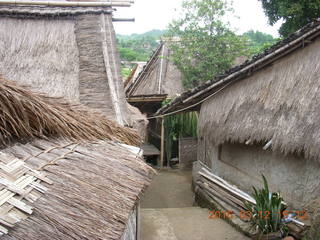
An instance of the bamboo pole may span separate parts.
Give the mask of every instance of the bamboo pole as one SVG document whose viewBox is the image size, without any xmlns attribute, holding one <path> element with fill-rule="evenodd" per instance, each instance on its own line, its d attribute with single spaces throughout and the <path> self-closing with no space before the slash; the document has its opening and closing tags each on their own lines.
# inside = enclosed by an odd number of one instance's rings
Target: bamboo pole
<svg viewBox="0 0 320 240">
<path fill-rule="evenodd" d="M 163 43 L 162 48 L 161 56 L 160 65 L 160 71 L 159 75 L 158 90 L 158 94 L 161 94 L 162 80 L 163 70 L 163 66 L 164 54 L 165 46 Z"/>
<path fill-rule="evenodd" d="M 112 21 L 115 22 L 135 22 L 135 18 L 112 18 Z"/>
<path fill-rule="evenodd" d="M 162 116 L 161 121 L 161 146 L 160 161 L 160 168 L 163 168 L 164 164 L 164 119 Z"/>
<path fill-rule="evenodd" d="M 0 5 L 6 5 L 10 4 L 17 5 L 43 5 L 50 6 L 71 7 L 130 7 L 133 2 L 134 1 L 114 1 L 94 2 L 76 2 L 48 1 L 30 1 L 10 0 L 0 0 Z"/>
</svg>

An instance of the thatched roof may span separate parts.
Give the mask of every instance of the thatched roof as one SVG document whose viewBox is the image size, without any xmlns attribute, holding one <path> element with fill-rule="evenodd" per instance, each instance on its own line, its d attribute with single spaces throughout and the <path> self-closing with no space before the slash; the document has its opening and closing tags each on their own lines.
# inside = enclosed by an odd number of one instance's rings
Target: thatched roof
<svg viewBox="0 0 320 240">
<path fill-rule="evenodd" d="M 200 139 L 210 146 L 217 145 L 230 141 L 251 144 L 255 142 L 265 143 L 271 141 L 271 148 L 286 153 L 301 153 L 307 158 L 313 158 L 320 159 L 320 125 L 320 113 L 318 107 L 320 103 L 319 93 L 320 85 L 319 77 L 320 71 L 320 19 L 308 25 L 299 31 L 274 46 L 263 54 L 256 57 L 252 60 L 231 70 L 223 76 L 219 76 L 220 80 L 211 83 L 207 83 L 185 94 L 168 107 L 159 111 L 164 113 L 190 106 L 194 109 L 192 104 L 203 101 L 200 112 L 199 129 Z"/>
<path fill-rule="evenodd" d="M 169 42 L 161 42 L 161 43 L 145 66 L 138 76 L 135 81 L 132 81 L 130 85 L 126 88 L 126 93 L 127 97 L 144 96 L 151 96 L 155 95 L 164 94 L 168 95 L 168 97 L 174 97 L 183 92 L 184 90 L 182 83 L 182 75 L 181 73 L 170 60 L 171 51 L 168 46 Z"/>
<path fill-rule="evenodd" d="M 52 181 L 52 185 L 41 181 L 41 184 L 48 189 L 34 203 L 24 200 L 25 204 L 32 207 L 32 214 L 28 215 L 26 219 L 22 218 L 20 222 L 13 222 L 14 228 L 2 221 L 0 225 L 10 232 L 0 238 L 9 240 L 18 239 L 31 239 L 38 240 L 49 239 L 56 240 L 79 239 L 120 239 L 125 229 L 130 214 L 139 199 L 140 194 L 150 182 L 153 171 L 138 157 L 127 149 L 116 144 L 108 142 L 92 143 L 74 143 L 69 141 L 53 140 L 37 140 L 26 144 L 17 144 L 2 151 L 6 156 L 6 160 L 17 158 L 23 160 L 26 166 L 39 171 Z M 38 189 L 33 189 L 35 195 Z"/>
<path fill-rule="evenodd" d="M 34 87 L 37 91 L 53 97 L 62 97 L 73 102 L 77 102 L 99 110 L 122 125 L 132 125 L 125 98 L 123 84 L 120 69 L 120 61 L 116 46 L 116 40 L 112 22 L 112 9 L 103 7 L 72 7 L 0 5 L 0 74 L 11 80 Z"/>
<path fill-rule="evenodd" d="M 108 120 L 101 114 L 82 106 L 74 106 L 65 103 L 60 99 L 51 98 L 36 94 L 14 84 L 0 79 L 0 158 L 1 172 L 0 176 L 2 193 L 7 194 L 0 197 L 1 202 L 0 207 L 0 233 L 5 234 L 0 239 L 57 239 L 61 240 L 70 239 L 120 239 L 125 229 L 129 217 L 141 193 L 149 183 L 153 172 L 140 157 L 114 141 L 130 144 L 138 143 L 139 139 L 135 133 Z"/>
<path fill-rule="evenodd" d="M 0 145 L 6 145 L 17 139 L 22 140 L 33 138 L 47 138 L 53 136 L 57 136 L 77 140 L 88 140 L 107 139 L 122 142 L 131 145 L 135 145 L 139 144 L 140 139 L 135 131 L 129 128 L 125 128 L 112 121 L 107 119 L 104 115 L 87 107 L 79 105 L 72 105 L 65 102 L 61 99 L 51 98 L 38 94 L 32 93 L 14 83 L 0 78 L 0 141 Z"/>
<path fill-rule="evenodd" d="M 203 102 L 211 95 L 218 91 L 226 85 L 246 78 L 252 75 L 256 72 L 271 65 L 279 59 L 284 57 L 307 46 L 319 35 L 320 19 L 305 26 L 305 27 L 294 33 L 287 38 L 275 44 L 260 54 L 256 55 L 251 59 L 246 61 L 240 65 L 234 67 L 222 74 L 216 76 L 211 80 L 195 88 L 183 93 L 173 101 L 159 110 L 157 115 L 166 114 L 178 111 L 190 111 L 199 110 L 202 102 Z"/>
</svg>

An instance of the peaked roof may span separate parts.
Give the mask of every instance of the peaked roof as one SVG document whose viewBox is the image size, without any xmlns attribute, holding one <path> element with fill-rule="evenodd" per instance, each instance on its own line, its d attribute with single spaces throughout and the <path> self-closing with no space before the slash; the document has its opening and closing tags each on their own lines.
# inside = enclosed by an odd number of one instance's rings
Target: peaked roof
<svg viewBox="0 0 320 240">
<path fill-rule="evenodd" d="M 123 125 L 132 125 L 132 120 L 127 108 L 120 69 L 120 60 L 116 45 L 116 38 L 112 22 L 111 7 L 106 7 L 38 6 L 0 5 L 0 74 L 6 78 L 22 84 L 26 84 L 36 88 L 37 92 L 41 92 L 50 96 L 61 97 L 73 102 L 79 102 L 85 105 L 101 111 L 112 119 Z"/>
<path fill-rule="evenodd" d="M 211 80 L 191 90 L 185 92 L 170 103 L 159 110 L 155 115 L 170 114 L 182 111 L 192 111 L 200 109 L 201 103 L 205 101 L 213 95 L 221 91 L 229 85 L 234 82 L 244 79 L 258 71 L 272 64 L 280 58 L 282 58 L 306 46 L 319 36 L 320 32 L 320 18 L 292 34 L 287 38 L 275 44 L 263 52 L 255 56 L 250 60 L 245 61 L 244 63 L 233 68 L 220 75 L 216 76 Z"/>
<path fill-rule="evenodd" d="M 127 97 L 162 95 L 166 94 L 170 97 L 174 97 L 184 91 L 182 83 L 182 76 L 180 72 L 174 65 L 170 60 L 170 50 L 168 47 L 169 42 L 161 42 L 160 44 L 151 57 L 138 76 L 136 80 L 127 87 L 126 92 Z"/>
</svg>

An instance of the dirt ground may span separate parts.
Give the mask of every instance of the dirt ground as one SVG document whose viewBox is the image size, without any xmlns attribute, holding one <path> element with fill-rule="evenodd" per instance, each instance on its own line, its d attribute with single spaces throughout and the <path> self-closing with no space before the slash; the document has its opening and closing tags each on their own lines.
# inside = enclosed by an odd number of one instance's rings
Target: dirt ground
<svg viewBox="0 0 320 240">
<path fill-rule="evenodd" d="M 191 182 L 192 178 L 191 171 L 181 170 L 161 170 L 155 178 L 153 182 L 144 195 L 141 202 L 141 222 L 140 239 L 143 240 L 230 240 L 234 239 L 241 240 L 248 240 L 249 238 L 240 233 L 223 220 L 219 219 L 209 219 L 209 210 L 199 207 L 193 206 L 194 198 L 191 189 Z"/>
</svg>

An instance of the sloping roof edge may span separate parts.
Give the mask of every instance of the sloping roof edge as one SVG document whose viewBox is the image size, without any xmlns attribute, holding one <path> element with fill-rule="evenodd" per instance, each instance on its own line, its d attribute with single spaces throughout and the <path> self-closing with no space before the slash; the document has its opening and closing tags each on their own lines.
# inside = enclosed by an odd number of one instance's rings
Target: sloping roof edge
<svg viewBox="0 0 320 240">
<path fill-rule="evenodd" d="M 150 67 L 156 58 L 162 48 L 164 44 L 164 42 L 161 42 L 160 44 L 153 54 L 150 59 L 144 67 L 142 71 L 139 74 L 137 78 L 126 90 L 126 94 L 127 96 L 131 96 L 133 92 L 139 84 L 143 78 L 143 77 L 148 71 Z"/>
<path fill-rule="evenodd" d="M 200 108 L 200 104 L 209 98 L 213 95 L 227 87 L 231 83 L 245 78 L 251 75 L 281 58 L 291 53 L 296 50 L 303 48 L 310 44 L 314 39 L 320 35 L 320 18 L 309 24 L 291 35 L 287 38 L 278 42 L 266 50 L 264 52 L 254 56 L 251 60 L 248 60 L 242 64 L 230 69 L 223 74 L 217 76 L 213 79 L 197 87 L 185 92 L 167 105 L 158 110 L 155 116 L 168 115 L 180 112 L 196 110 Z"/>
</svg>

